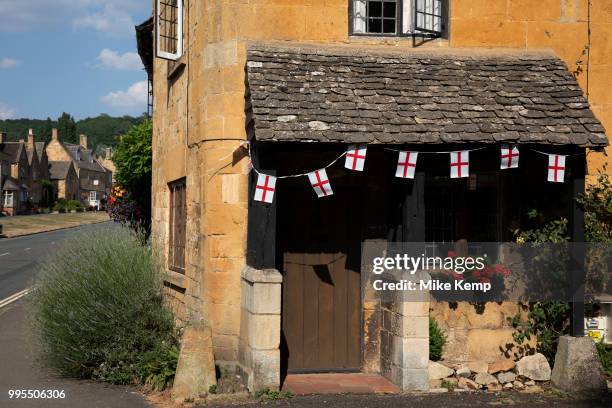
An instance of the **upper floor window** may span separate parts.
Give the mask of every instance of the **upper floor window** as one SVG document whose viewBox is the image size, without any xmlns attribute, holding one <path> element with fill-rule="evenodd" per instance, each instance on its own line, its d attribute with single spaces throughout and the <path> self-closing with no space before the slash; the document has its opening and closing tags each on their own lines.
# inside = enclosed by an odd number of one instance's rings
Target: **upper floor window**
<svg viewBox="0 0 612 408">
<path fill-rule="evenodd" d="M 171 60 L 178 60 L 183 55 L 183 0 L 157 0 L 156 19 L 156 49 L 158 57 Z"/>
<path fill-rule="evenodd" d="M 360 35 L 391 36 L 409 36 L 415 34 L 434 37 L 447 37 L 448 0 L 350 0 L 351 7 L 350 30 L 351 34 Z"/>
</svg>

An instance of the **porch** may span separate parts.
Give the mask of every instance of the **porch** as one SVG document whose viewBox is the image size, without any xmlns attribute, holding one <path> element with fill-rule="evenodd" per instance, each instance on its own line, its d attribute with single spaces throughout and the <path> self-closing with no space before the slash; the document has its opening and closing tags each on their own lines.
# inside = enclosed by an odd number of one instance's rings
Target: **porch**
<svg viewBox="0 0 612 408">
<path fill-rule="evenodd" d="M 254 169 L 251 173 L 248 222 L 247 263 L 242 275 L 242 307 L 238 363 L 248 379 L 249 389 L 280 386 L 285 374 L 326 373 L 381 374 L 402 390 L 427 390 L 429 301 L 407 303 L 374 301 L 367 295 L 369 274 L 361 252 L 363 244 L 403 242 L 494 242 L 513 241 L 512 231 L 524 222 L 528 211 L 534 208 L 552 218 L 567 217 L 573 239 L 583 241 L 583 218 L 573 199 L 584 189 L 586 148 L 599 148 L 608 143 L 574 79 L 560 61 L 550 54 L 517 53 L 486 55 L 355 55 L 332 51 L 255 47 L 248 52 L 248 128 L 251 136 L 250 153 Z M 363 171 L 343 167 L 348 143 L 368 145 Z M 419 153 L 412 177 L 397 176 L 403 152 Z M 500 166 L 504 149 L 520 151 L 520 165 Z M 274 187 L 263 186 L 274 198 L 257 196 L 261 174 L 274 177 Z M 318 169 L 325 171 L 318 188 L 306 175 Z M 562 176 L 554 157 L 565 159 Z"/>
</svg>

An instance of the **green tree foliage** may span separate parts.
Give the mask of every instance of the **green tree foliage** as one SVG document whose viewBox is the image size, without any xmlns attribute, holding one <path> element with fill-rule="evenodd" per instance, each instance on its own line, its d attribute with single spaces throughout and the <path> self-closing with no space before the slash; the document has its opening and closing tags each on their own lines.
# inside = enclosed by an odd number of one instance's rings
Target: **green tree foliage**
<svg viewBox="0 0 612 408">
<path fill-rule="evenodd" d="M 128 116 L 116 117 L 112 117 L 106 114 L 102 114 L 96 117 L 87 118 L 77 121 L 72 143 L 78 143 L 78 134 L 86 134 L 88 137 L 88 142 L 91 148 L 97 153 L 101 153 L 104 147 L 116 146 L 118 136 L 125 133 L 133 126 L 141 123 L 145 120 L 145 116 L 137 117 Z M 28 129 L 33 129 L 38 141 L 49 141 L 51 137 L 52 128 L 59 128 L 58 121 L 47 118 L 46 120 L 32 119 L 16 119 L 0 120 L 0 130 L 8 133 L 8 139 L 14 141 L 27 138 Z"/>
<path fill-rule="evenodd" d="M 612 243 L 612 182 L 609 177 L 604 171 L 599 173 L 597 183 L 589 186 L 584 194 L 582 194 L 577 198 L 578 203 L 585 212 L 585 236 L 588 242 Z"/>
<path fill-rule="evenodd" d="M 150 221 L 150 216 L 152 160 L 152 124 L 148 119 L 142 123 L 131 128 L 125 135 L 121 136 L 113 154 L 113 158 L 116 168 L 115 178 L 118 183 L 129 192 L 132 199 L 136 201 L 143 211 L 143 219 Z"/>
<path fill-rule="evenodd" d="M 61 116 L 57 120 L 58 135 L 60 140 L 64 142 L 73 143 L 78 143 L 77 132 L 76 127 L 76 123 L 73 117 L 69 113 L 63 112 Z"/>
</svg>

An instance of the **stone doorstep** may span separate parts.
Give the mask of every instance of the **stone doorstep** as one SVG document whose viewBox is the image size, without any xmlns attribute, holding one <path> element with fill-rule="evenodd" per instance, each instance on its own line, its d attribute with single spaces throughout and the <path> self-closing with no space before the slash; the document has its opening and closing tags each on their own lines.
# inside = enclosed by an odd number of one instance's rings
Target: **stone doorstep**
<svg viewBox="0 0 612 408">
<path fill-rule="evenodd" d="M 282 390 L 286 391 L 290 391 L 297 395 L 328 394 L 357 394 L 400 393 L 400 389 L 383 377 L 379 375 L 366 374 L 360 373 L 324 373 L 320 374 L 289 374 L 285 379 L 282 386 Z"/>
</svg>

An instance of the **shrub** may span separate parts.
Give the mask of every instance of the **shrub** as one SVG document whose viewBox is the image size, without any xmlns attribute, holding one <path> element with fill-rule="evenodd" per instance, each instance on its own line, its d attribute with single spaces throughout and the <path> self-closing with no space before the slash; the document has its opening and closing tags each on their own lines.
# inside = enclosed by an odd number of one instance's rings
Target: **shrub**
<svg viewBox="0 0 612 408">
<path fill-rule="evenodd" d="M 53 211 L 65 212 L 66 210 L 67 205 L 67 201 L 63 198 L 59 198 L 55 203 L 53 207 Z"/>
<path fill-rule="evenodd" d="M 142 246 L 128 229 L 116 227 L 101 227 L 76 235 L 66 241 L 49 262 L 42 265 L 29 312 L 33 337 L 40 360 L 48 367 L 67 377 L 102 380 L 117 384 L 139 383 L 147 384 L 156 389 L 163 389 L 172 381 L 178 357 L 178 340 L 173 317 L 164 304 L 161 294 L 160 275 L 149 248 Z"/>
<path fill-rule="evenodd" d="M 444 346 L 446 342 L 446 337 L 440 328 L 435 319 L 429 317 L 429 359 L 433 361 L 437 361 L 441 359 L 443 351 Z"/>
<path fill-rule="evenodd" d="M 75 211 L 80 208 L 81 208 L 81 204 L 80 201 L 76 200 L 69 200 L 66 204 L 66 208 L 71 211 Z"/>
<path fill-rule="evenodd" d="M 596 344 L 598 354 L 602 363 L 603 368 L 605 372 L 608 376 L 612 376 L 612 346 L 604 344 L 605 343 L 601 342 Z"/>
</svg>

